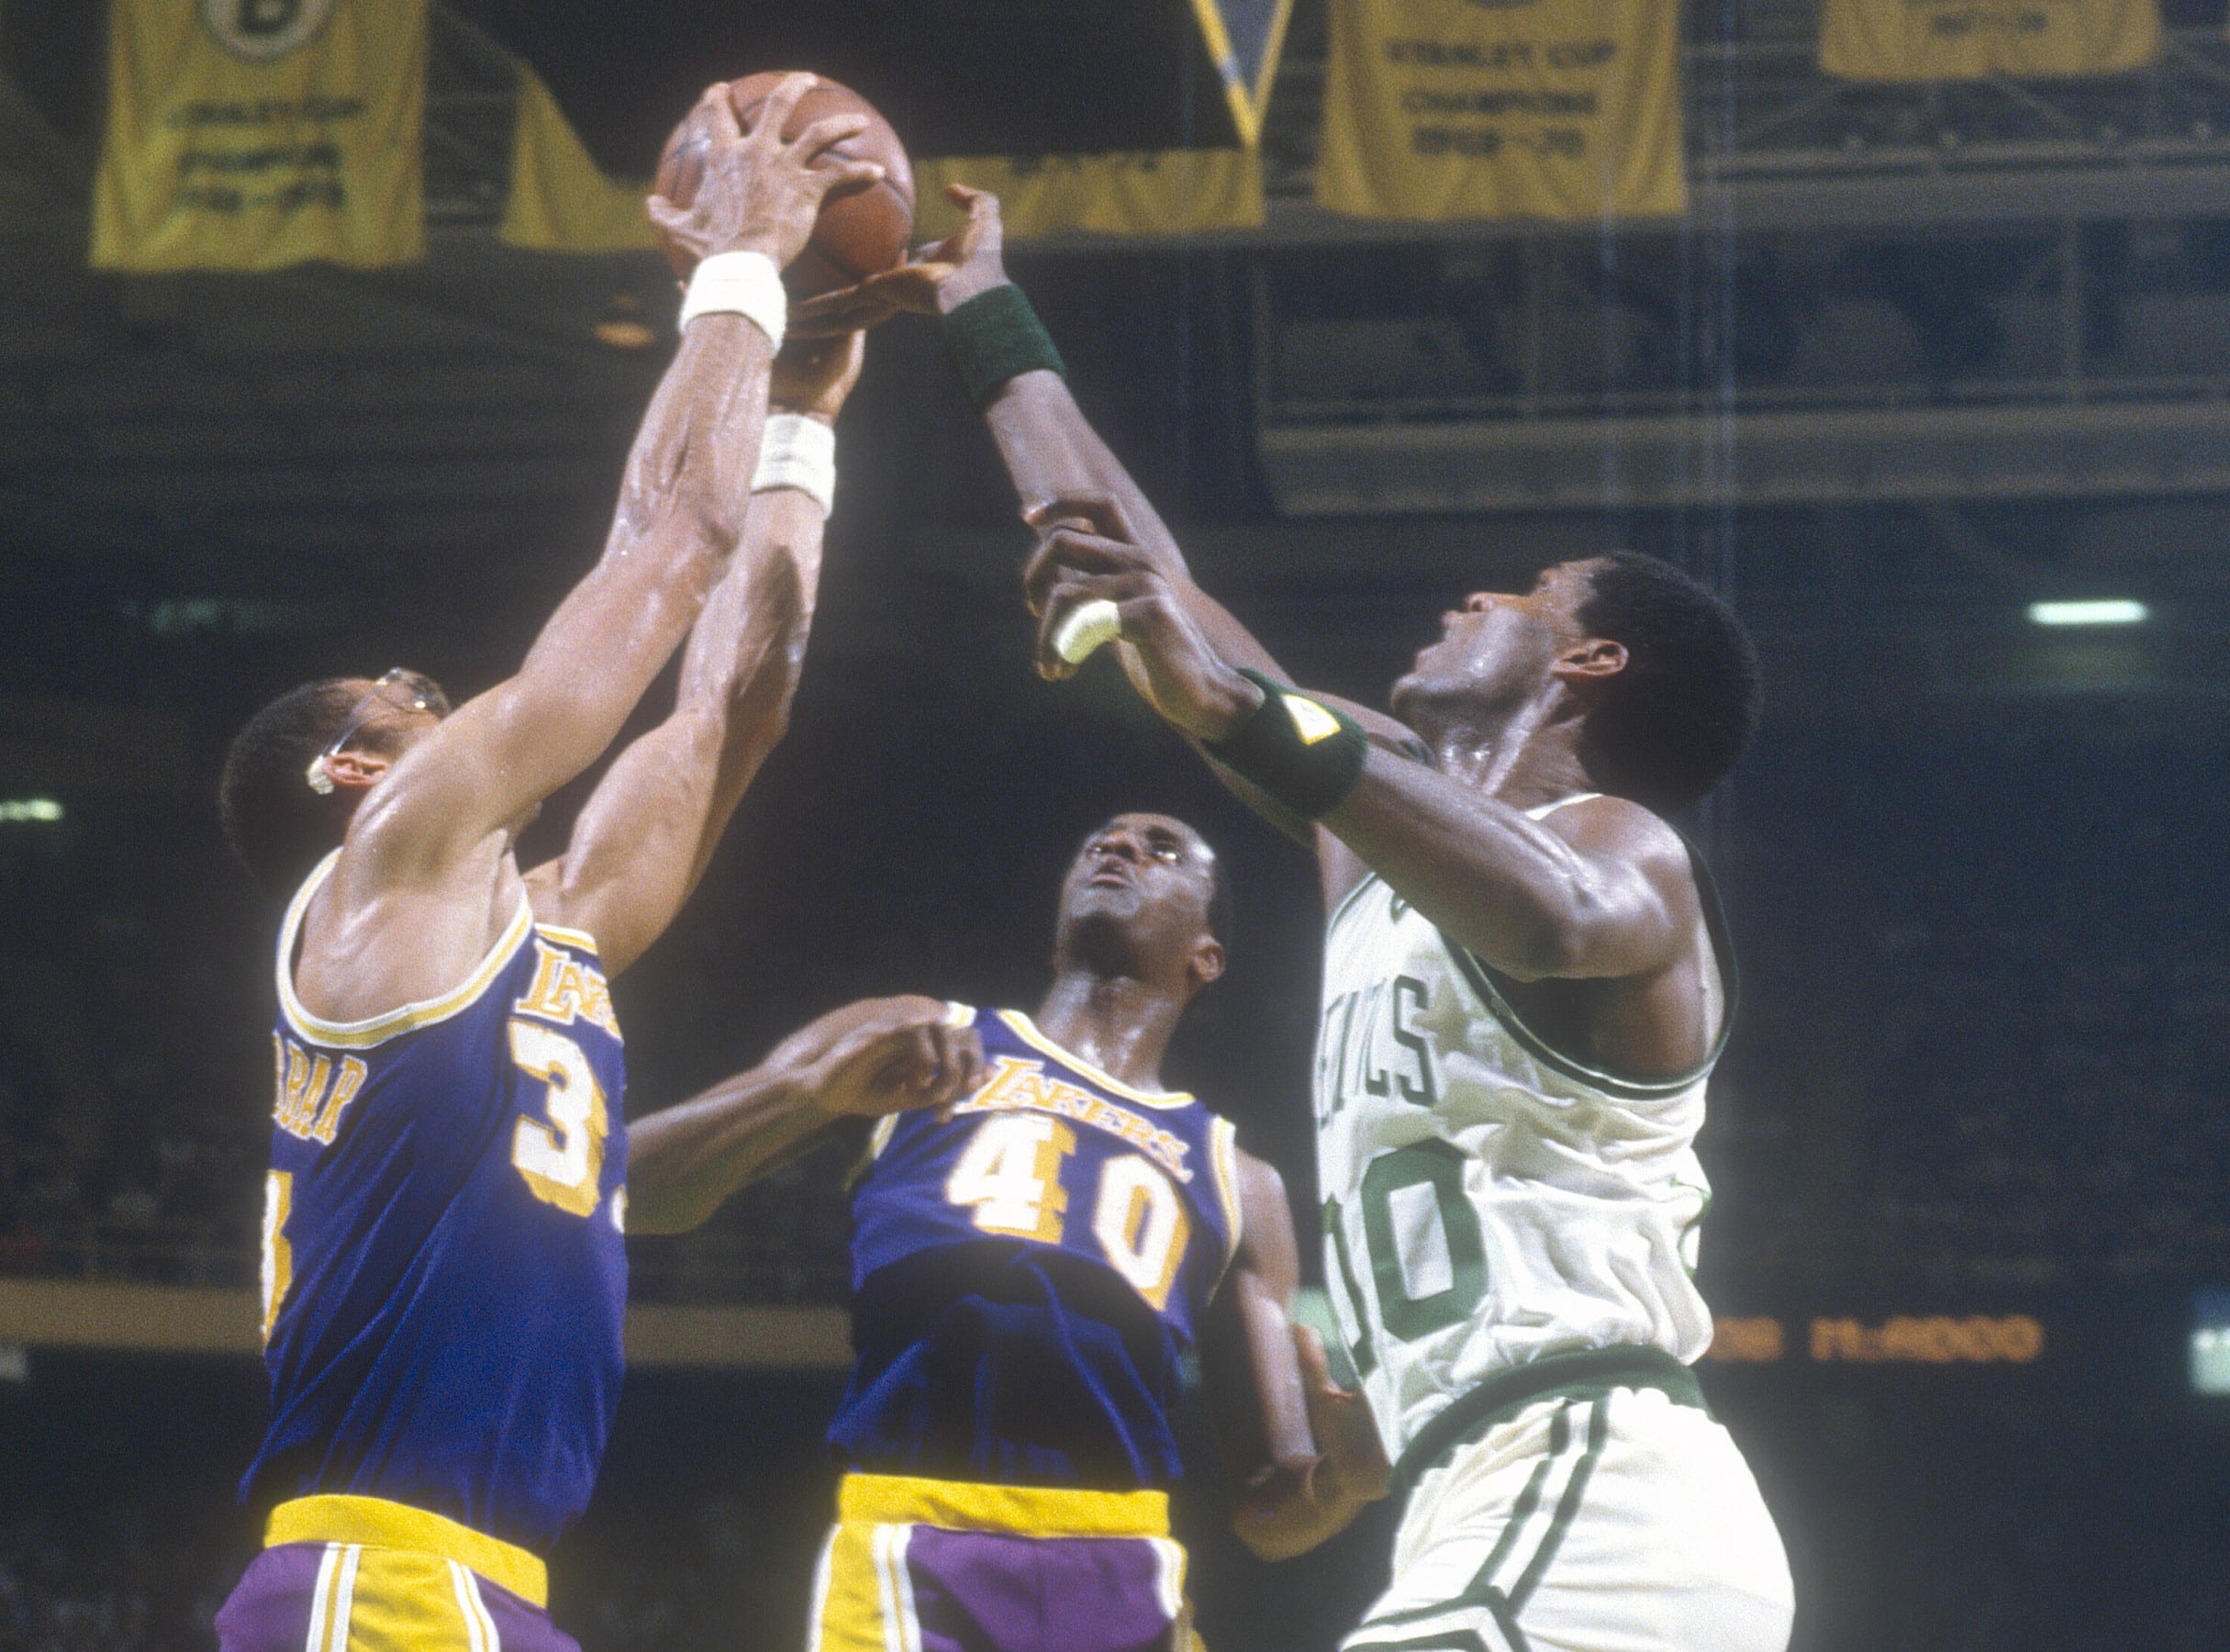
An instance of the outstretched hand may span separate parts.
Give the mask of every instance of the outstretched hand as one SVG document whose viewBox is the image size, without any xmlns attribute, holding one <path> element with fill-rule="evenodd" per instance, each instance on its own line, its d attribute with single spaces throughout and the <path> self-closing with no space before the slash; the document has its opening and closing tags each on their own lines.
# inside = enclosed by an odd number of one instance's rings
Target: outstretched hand
<svg viewBox="0 0 2230 1652">
<path fill-rule="evenodd" d="M 1340 1389 L 1332 1379 L 1322 1344 L 1312 1328 L 1296 1323 L 1292 1331 L 1317 1457 L 1264 1467 L 1245 1485 L 1233 1512 L 1237 1535 L 1260 1557 L 1272 1560 L 1288 1559 L 1313 1547 L 1350 1524 L 1363 1506 L 1388 1494 L 1390 1473 L 1374 1425 L 1360 1396 Z"/>
<path fill-rule="evenodd" d="M 823 199 L 831 190 L 879 181 L 886 170 L 877 162 L 824 160 L 824 151 L 867 128 L 869 117 L 855 112 L 815 120 L 791 140 L 780 134 L 798 102 L 818 82 L 810 73 L 785 74 L 764 99 L 748 132 L 741 127 L 727 83 L 716 83 L 701 95 L 694 116 L 709 134 L 701 178 L 687 206 L 654 194 L 646 204 L 650 218 L 667 237 L 698 259 L 729 251 L 760 251 L 784 269 L 795 259 L 810 239 Z"/>
<path fill-rule="evenodd" d="M 861 1000 L 829 1012 L 791 1034 L 768 1058 L 767 1066 L 790 1068 L 821 1111 L 835 1115 L 873 1116 L 918 1109 L 948 1107 L 980 1087 L 984 1066 L 980 1037 L 972 1027 L 952 1026 L 945 1003 L 926 997 L 907 995 Z"/>
<path fill-rule="evenodd" d="M 1025 599 L 1040 621 L 1037 664 L 1041 675 L 1054 681 L 1073 675 L 1077 667 L 1058 653 L 1054 640 L 1064 618 L 1081 604 L 1100 598 L 1114 604 L 1121 618 L 1126 672 L 1154 710 L 1179 731 L 1199 740 L 1219 741 L 1261 701 L 1261 692 L 1216 652 L 1187 601 L 1183 567 L 1164 550 L 1140 542 L 1117 499 L 1099 497 L 1054 500 L 1031 509 L 1028 520 L 1043 535 L 1024 569 Z"/>
<path fill-rule="evenodd" d="M 1314 1494 L 1321 1502 L 1373 1501 L 1388 1494 L 1391 1470 L 1369 1409 L 1360 1394 L 1341 1388 L 1331 1374 L 1327 1354 L 1319 1334 L 1310 1326 L 1296 1323 L 1293 1331 L 1311 1431 L 1321 1457 L 1315 1477 Z"/>
<path fill-rule="evenodd" d="M 853 286 L 824 294 L 792 307 L 787 326 L 792 336 L 824 336 L 875 326 L 900 312 L 931 314 L 946 313 L 975 296 L 1008 282 L 1002 257 L 1003 233 L 997 196 L 964 185 L 950 184 L 944 194 L 967 215 L 961 228 L 944 240 L 917 249 L 907 262 L 891 270 L 869 276 Z"/>
</svg>

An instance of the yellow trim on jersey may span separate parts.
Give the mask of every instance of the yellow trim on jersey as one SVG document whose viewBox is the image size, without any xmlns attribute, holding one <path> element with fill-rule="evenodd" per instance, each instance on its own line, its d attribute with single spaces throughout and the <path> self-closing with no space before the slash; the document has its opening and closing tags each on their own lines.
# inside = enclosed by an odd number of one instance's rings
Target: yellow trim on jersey
<svg viewBox="0 0 2230 1652">
<path fill-rule="evenodd" d="M 292 977 L 292 956 L 299 928 L 312 896 L 330 873 L 341 852 L 335 849 L 311 872 L 291 903 L 282 926 L 277 951 L 276 983 L 283 1015 L 307 1042 L 331 1048 L 369 1048 L 401 1033 L 449 1019 L 474 1003 L 524 943 L 533 928 L 531 906 L 522 887 L 518 910 L 501 936 L 462 984 L 438 998 L 411 1003 L 373 1018 L 354 1022 L 329 1022 L 309 1013 L 295 995 Z"/>
<path fill-rule="evenodd" d="M 533 926 L 538 932 L 554 941 L 597 954 L 599 951 L 596 939 L 588 932 L 537 921 Z"/>
<path fill-rule="evenodd" d="M 301 1542 L 355 1545 L 369 1548 L 412 1552 L 455 1562 L 541 1608 L 547 1605 L 548 1582 L 545 1563 L 528 1551 L 429 1512 L 385 1499 L 342 1495 L 318 1495 L 283 1502 L 271 1512 L 265 1532 L 265 1547 Z"/>
<path fill-rule="evenodd" d="M 1130 1087 L 1054 1042 L 1035 1027 L 1028 1016 L 1020 1010 L 1001 1010 L 996 1013 L 1025 1043 L 1076 1071 L 1093 1083 L 1128 1099 L 1165 1111 L 1193 1105 L 1196 1099 L 1188 1092 L 1146 1092 Z"/>
<path fill-rule="evenodd" d="M 1211 1114 L 1210 1133 L 1214 1180 L 1224 1203 L 1228 1233 L 1224 1269 L 1235 1259 L 1243 1238 L 1243 1222 L 1236 1155 L 1236 1127 L 1230 1121 Z"/>
<path fill-rule="evenodd" d="M 845 1474 L 839 1485 L 838 1517 L 842 1524 L 923 1524 L 955 1530 L 992 1532 L 1035 1537 L 1161 1537 L 1169 1535 L 1167 1493 L 1151 1489 L 1120 1492 L 1066 1488 L 1023 1487 L 881 1475 Z"/>
</svg>

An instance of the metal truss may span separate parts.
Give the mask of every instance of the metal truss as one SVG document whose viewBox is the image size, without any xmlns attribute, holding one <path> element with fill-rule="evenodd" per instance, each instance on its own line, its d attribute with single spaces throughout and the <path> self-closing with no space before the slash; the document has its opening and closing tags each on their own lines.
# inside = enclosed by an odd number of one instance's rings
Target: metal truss
<svg viewBox="0 0 2230 1652">
<path fill-rule="evenodd" d="M 2082 81 L 1879 86 L 1834 81 L 1817 71 L 1811 7 L 1782 5 L 1751 17 L 1741 38 L 1691 42 L 1686 61 L 1691 212 L 1678 223 L 1364 225 L 1320 211 L 1308 198 L 1319 107 L 1308 54 L 1291 56 L 1266 148 L 1274 205 L 1256 285 L 1257 436 L 1266 478 L 1283 509 L 1307 514 L 2192 495 L 2230 489 L 2230 42 L 2214 30 L 2173 34 L 2159 64 L 2135 74 Z M 1310 294 L 1327 248 L 1365 243 L 1400 259 L 1408 290 L 1332 311 Z"/>
</svg>

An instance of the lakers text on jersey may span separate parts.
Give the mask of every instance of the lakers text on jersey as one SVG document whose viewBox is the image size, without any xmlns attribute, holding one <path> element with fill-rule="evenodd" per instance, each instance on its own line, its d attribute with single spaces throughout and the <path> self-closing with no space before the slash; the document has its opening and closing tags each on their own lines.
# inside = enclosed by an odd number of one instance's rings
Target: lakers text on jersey
<svg viewBox="0 0 2230 1652">
<path fill-rule="evenodd" d="M 1168 1412 L 1176 1399 L 1179 1359 L 1238 1243 L 1239 1223 L 1233 1131 L 1189 1095 L 1135 1090 L 1050 1042 L 1022 1013 L 953 1008 L 983 1038 L 987 1080 L 945 1120 L 912 1111 L 884 1120 L 853 1198 L 854 1338 L 861 1362 L 830 1435 L 839 1461 L 851 1469 L 1016 1484 L 1132 1489 L 1166 1484 L 1178 1471 Z"/>
</svg>

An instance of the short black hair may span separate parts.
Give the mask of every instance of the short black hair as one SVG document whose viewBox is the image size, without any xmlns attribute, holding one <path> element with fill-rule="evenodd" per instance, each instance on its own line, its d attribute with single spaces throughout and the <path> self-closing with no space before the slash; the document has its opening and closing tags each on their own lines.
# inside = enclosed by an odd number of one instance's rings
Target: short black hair
<svg viewBox="0 0 2230 1652">
<path fill-rule="evenodd" d="M 1755 647 L 1739 620 L 1719 597 L 1678 567 L 1651 557 L 1622 551 L 1589 561 L 1590 594 L 1577 616 L 1588 634 L 1620 642 L 1627 649 L 1628 663 L 1589 712 L 1581 753 L 1590 774 L 1607 790 L 1665 814 L 1701 799 L 1730 772 L 1756 731 L 1760 710 L 1760 672 Z"/>
<path fill-rule="evenodd" d="M 328 678 L 304 684 L 273 699 L 254 714 L 231 742 L 218 782 L 218 805 L 224 833 L 235 854 L 261 887 L 283 894 L 299 882 L 345 832 L 351 800 L 313 791 L 307 781 L 307 766 L 344 728 L 361 698 L 347 678 Z"/>
</svg>

